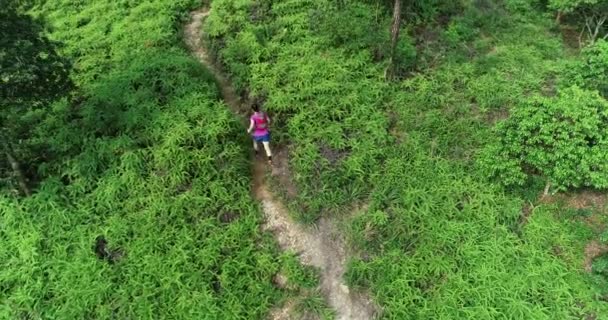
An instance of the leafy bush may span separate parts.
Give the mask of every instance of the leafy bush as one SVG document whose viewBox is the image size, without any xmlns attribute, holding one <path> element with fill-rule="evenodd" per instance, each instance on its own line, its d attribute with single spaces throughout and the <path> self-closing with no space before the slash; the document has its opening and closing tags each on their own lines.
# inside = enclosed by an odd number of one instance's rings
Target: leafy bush
<svg viewBox="0 0 608 320">
<path fill-rule="evenodd" d="M 608 1 L 602 0 L 549 0 L 547 4 L 548 8 L 558 11 L 557 22 L 561 21 L 562 13 L 568 18 L 575 21 L 582 29 L 579 36 L 579 45 L 583 46 L 583 34 L 592 45 L 596 40 L 608 38 L 608 27 L 605 23 L 608 18 Z"/>
<path fill-rule="evenodd" d="M 21 12 L 15 2 L 5 2 L 0 9 L 0 104 L 2 108 L 0 115 L 0 149 L 2 154 L 11 160 L 0 162 L 0 186 L 8 185 L 8 189 L 19 190 L 28 196 L 31 192 L 29 184 L 33 184 L 37 178 L 35 174 L 37 151 L 23 142 L 31 137 L 31 130 L 38 125 L 41 117 L 48 109 L 51 102 L 64 95 L 71 87 L 69 76 L 69 61 L 57 53 L 60 43 L 52 41 L 43 32 L 43 23 Z"/>
<path fill-rule="evenodd" d="M 600 274 L 606 277 L 608 277 L 608 255 L 604 255 L 597 258 L 593 260 L 592 268 L 593 272 Z"/>
<path fill-rule="evenodd" d="M 604 98 L 608 98 L 608 41 L 601 40 L 592 45 L 584 48 L 581 57 L 574 62 L 568 65 L 564 72 L 565 76 L 562 82 L 566 85 L 575 84 L 583 88 L 594 90 L 598 90 Z"/>
<path fill-rule="evenodd" d="M 558 97 L 552 98 L 536 97 L 514 109 L 509 119 L 496 126 L 498 141 L 487 148 L 483 157 L 483 163 L 489 172 L 505 184 L 522 184 L 528 174 L 542 174 L 559 190 L 564 190 L 569 187 L 589 186 L 599 188 L 608 188 L 608 155 L 605 151 L 608 146 L 608 103 L 595 93 L 572 87 L 561 91 Z"/>
<path fill-rule="evenodd" d="M 467 42 L 472 40 L 479 34 L 479 30 L 471 26 L 466 20 L 462 19 L 456 19 L 451 21 L 444 32 L 444 36 L 448 44 L 454 47 L 463 42 Z"/>
</svg>

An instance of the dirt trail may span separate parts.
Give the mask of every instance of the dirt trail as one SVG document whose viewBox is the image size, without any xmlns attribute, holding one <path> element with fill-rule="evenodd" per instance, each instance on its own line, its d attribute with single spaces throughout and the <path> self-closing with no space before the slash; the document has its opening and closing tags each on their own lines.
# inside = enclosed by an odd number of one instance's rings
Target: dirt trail
<svg viewBox="0 0 608 320">
<path fill-rule="evenodd" d="M 295 222 L 289 217 L 288 212 L 279 199 L 273 196 L 266 183 L 265 178 L 267 167 L 264 161 L 256 160 L 253 166 L 253 183 L 252 190 L 257 200 L 261 202 L 265 218 L 264 229 L 272 232 L 283 250 L 292 250 L 299 254 L 300 261 L 304 264 L 316 267 L 321 271 L 321 291 L 325 296 L 329 304 L 335 311 L 338 319 L 366 320 L 373 318 L 376 308 L 368 297 L 359 293 L 351 292 L 344 283 L 343 278 L 347 257 L 344 241 L 333 222 L 326 219 L 321 220 L 312 228 L 307 228 Z M 209 9 L 200 9 L 191 13 L 191 19 L 184 29 L 186 43 L 195 56 L 214 74 L 220 86 L 223 98 L 232 111 L 242 117 L 246 121 L 247 112 L 242 106 L 241 100 L 228 80 L 211 60 L 202 41 L 202 23 L 209 14 Z M 280 166 L 286 166 L 285 152 L 277 152 L 273 156 L 275 164 L 272 174 L 280 174 L 288 171 Z M 289 319 L 290 317 L 285 310 L 279 310 L 271 315 L 271 319 Z"/>
</svg>

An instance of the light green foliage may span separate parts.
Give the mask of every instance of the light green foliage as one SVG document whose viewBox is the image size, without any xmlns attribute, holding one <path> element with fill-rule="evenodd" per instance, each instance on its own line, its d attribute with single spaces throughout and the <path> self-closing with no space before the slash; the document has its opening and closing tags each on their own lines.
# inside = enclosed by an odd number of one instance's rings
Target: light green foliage
<svg viewBox="0 0 608 320">
<path fill-rule="evenodd" d="M 353 48 L 344 48 L 339 44 L 351 39 L 348 33 L 340 40 L 325 30 L 323 34 L 311 33 L 309 19 L 317 19 L 333 6 L 324 2 L 290 1 L 280 2 L 270 5 L 264 1 L 245 7 L 236 7 L 232 1 L 213 1 L 213 17 L 208 22 L 209 30 L 229 30 L 223 24 L 236 17 L 247 17 L 251 10 L 258 10 L 256 17 L 261 22 L 275 17 L 266 24 L 248 26 L 232 34 L 211 33 L 212 37 L 224 36 L 225 45 L 219 53 L 237 83 L 246 83 L 252 94 L 266 97 L 265 107 L 275 118 L 282 129 L 278 131 L 278 143 L 288 137 L 295 147 L 292 153 L 291 163 L 296 173 L 293 179 L 301 189 L 298 195 L 300 204 L 307 203 L 304 220 L 311 221 L 319 217 L 322 209 L 326 211 L 334 209 L 363 194 L 369 188 L 363 176 L 369 174 L 381 156 L 381 147 L 390 141 L 386 134 L 387 119 L 381 112 L 383 108 L 381 104 L 385 84 L 378 81 L 381 68 L 371 63 L 371 51 L 348 52 Z M 263 34 L 256 41 L 252 36 L 245 39 L 258 42 L 244 46 L 242 34 Z M 252 51 L 240 50 L 243 46 L 256 49 Z M 252 56 L 263 58 L 259 61 L 251 60 Z M 323 51 L 322 57 L 317 54 L 319 50 Z M 367 14 L 362 19 L 372 19 Z M 244 56 L 236 52 L 248 52 Z M 331 44 L 339 47 L 326 47 Z"/>
<path fill-rule="evenodd" d="M 600 4 L 604 2 L 604 0 L 548 0 L 548 6 L 553 9 L 562 11 L 566 13 L 572 12 L 582 7 L 587 6 L 591 6 Z"/>
<path fill-rule="evenodd" d="M 497 126 L 498 140 L 497 145 L 490 145 L 486 150 L 483 160 L 489 171 L 504 184 L 523 184 L 527 175 L 538 173 L 545 176 L 559 191 L 571 187 L 591 186 L 598 188 L 608 188 L 608 155 L 606 142 L 608 138 L 608 103 L 595 93 L 572 87 L 561 91 L 558 97 L 550 98 L 536 97 L 514 109 L 509 119 Z"/>
<path fill-rule="evenodd" d="M 298 298 L 295 303 L 294 309 L 296 315 L 302 319 L 307 319 L 311 318 L 315 319 L 328 320 L 334 319 L 335 315 L 334 311 L 326 306 L 325 300 L 321 292 L 317 291 L 313 291 L 308 294 L 302 297 Z"/>
<path fill-rule="evenodd" d="M 520 213 L 518 203 L 505 197 L 497 196 L 495 190 L 472 180 L 461 170 L 456 170 L 445 161 L 429 161 L 410 145 L 391 157 L 386 163 L 384 174 L 371 181 L 379 187 L 373 192 L 369 210 L 354 220 L 352 233 L 355 243 L 370 257 L 352 261 L 347 276 L 352 285 L 370 287 L 385 311 L 384 318 L 391 319 L 568 319 L 574 314 L 583 314 L 577 305 L 579 298 L 589 302 L 590 293 L 585 282 L 575 274 L 569 273 L 567 265 L 550 255 L 554 246 L 563 248 L 562 259 L 569 260 L 576 256 L 574 237 L 568 235 L 571 231 L 558 223 L 549 210 L 542 208 L 535 210 L 519 237 L 510 230 L 520 228 L 517 221 Z M 378 210 L 382 210 L 389 221 L 379 224 L 375 220 Z M 434 172 L 433 178 L 429 178 L 424 172 Z"/>
<path fill-rule="evenodd" d="M 183 49 L 178 34 L 182 22 L 178 17 L 198 3 L 194 1 L 89 1 L 71 2 L 52 0 L 34 8 L 35 14 L 48 19 L 53 39 L 64 42 L 64 54 L 75 61 L 72 76 L 79 88 L 70 94 L 74 97 L 57 102 L 46 112 L 26 143 L 38 152 L 40 182 L 33 197 L 16 199 L 4 194 L 0 197 L 0 319 L 255 319 L 262 318 L 284 294 L 272 284 L 272 277 L 283 268 L 298 269 L 294 261 L 285 262 L 277 254 L 276 244 L 270 235 L 260 232 L 261 213 L 250 195 L 249 162 L 242 127 L 219 99 L 218 91 L 211 75 Z M 102 260 L 97 257 L 94 246 L 97 236 L 104 236 L 112 256 Z M 315 283 L 315 273 L 297 274 L 295 286 Z"/>
<path fill-rule="evenodd" d="M 522 199 L 503 193 L 502 188 L 477 178 L 483 173 L 473 166 L 477 150 L 493 138 L 489 126 L 538 92 L 554 93 L 553 80 L 564 60 L 563 45 L 550 31 L 551 21 L 532 13 L 510 15 L 509 9 L 494 1 L 472 1 L 463 6 L 461 14 L 451 17 L 446 30 L 431 24 L 408 34 L 406 21 L 403 33 L 416 38 L 416 71 L 405 80 L 389 84 L 382 78 L 382 58 L 374 55 L 375 42 L 359 26 L 382 35 L 388 27 L 389 13 L 378 16 L 378 5 L 365 1 L 344 1 L 348 9 L 337 9 L 334 1 L 248 1 L 246 6 L 235 8 L 237 1 L 215 0 L 208 26 L 213 30 L 226 30 L 210 35 L 218 55 L 236 80 L 266 100 L 264 107 L 278 118 L 279 142 L 290 142 L 290 168 L 299 193 L 291 209 L 306 222 L 323 215 L 338 214 L 340 206 L 364 201 L 370 208 L 352 219 L 348 236 L 362 255 L 351 261 L 347 276 L 351 286 L 370 288 L 386 319 L 567 319 L 606 314 L 606 306 L 596 300 L 594 286 L 579 274 L 583 236 L 574 233 L 565 219 L 556 218 L 558 211 L 548 207 L 537 207 L 525 226 L 521 222 Z M 234 56 L 232 47 L 242 32 L 256 34 L 255 51 L 247 54 L 261 59 L 254 62 Z M 336 21 L 328 22 L 324 17 L 336 17 Z M 563 248 L 558 256 L 555 247 Z"/>
<path fill-rule="evenodd" d="M 603 257 L 595 261 L 596 279 L 580 274 L 584 242 L 593 235 L 571 222 L 582 214 L 542 204 L 522 218 L 522 199 L 485 180 L 474 163 L 479 148 L 493 140 L 491 124 L 510 114 L 522 123 L 575 134 L 574 138 L 593 136 L 597 145 L 605 144 L 605 103 L 596 93 L 570 88 L 554 98 L 530 99 L 540 93 L 553 96 L 555 76 L 560 76 L 565 55 L 561 41 L 550 32 L 551 22 L 521 1 L 408 1 L 399 52 L 407 78 L 390 84 L 383 80 L 386 58 L 381 51 L 388 40 L 391 1 L 340 1 L 348 8 L 339 8 L 334 0 L 214 0 L 206 26 L 212 47 L 239 89 L 263 98 L 274 120 L 275 143 L 289 144 L 289 167 L 298 192 L 290 204 L 301 220 L 310 222 L 322 215 L 336 214 L 362 201 L 369 209 L 348 219 L 348 237 L 360 255 L 351 259 L 346 277 L 352 287 L 369 288 L 385 319 L 573 319 L 608 315 L 607 305 L 597 299 L 605 285 Z M 249 194 L 250 182 L 243 130 L 218 99 L 218 92 L 209 74 L 176 43 L 181 20 L 196 1 L 79 1 L 49 0 L 32 11 L 48 19 L 52 38 L 66 43 L 63 52 L 76 61 L 72 76 L 79 89 L 52 107 L 26 142 L 38 151 L 40 183 L 34 196 L 22 200 L 0 196 L 0 318 L 87 318 L 262 319 L 272 305 L 293 297 L 298 313 L 332 317 L 315 285 L 315 270 L 300 266 L 293 254 L 277 255 L 272 236 L 259 231 L 260 214 Z M 514 183 L 526 178 L 519 158 L 498 162 L 488 162 L 492 171 L 512 170 L 505 178 Z M 92 245 L 99 234 L 106 238 L 113 263 L 96 258 Z M 552 119 L 552 114 L 582 119 L 574 132 Z M 596 59 L 590 73 L 580 71 L 586 89 L 597 89 Z M 278 290 L 271 281 L 278 272 L 287 278 L 286 290 Z M 590 174 L 581 179 L 603 183 L 603 176 Z M 528 200 L 534 201 L 534 188 L 523 188 Z M 501 157 L 502 143 L 487 147 Z M 561 170 L 559 177 L 571 176 L 573 171 Z M 573 144 L 581 155 L 586 145 Z M 530 131 L 513 129 L 515 136 Z"/>
<path fill-rule="evenodd" d="M 581 58 L 567 65 L 564 71 L 565 75 L 563 81 L 566 85 L 573 83 L 579 85 L 580 87 L 592 90 L 598 90 L 604 98 L 608 98 L 608 41 L 600 40 L 594 44 L 583 49 Z"/>
<path fill-rule="evenodd" d="M 287 282 L 287 286 L 291 288 L 304 288 L 311 289 L 317 286 L 317 279 L 315 270 L 309 266 L 301 266 L 295 254 L 286 253 L 282 255 L 282 262 L 283 268 L 280 273 L 286 278 Z"/>
</svg>

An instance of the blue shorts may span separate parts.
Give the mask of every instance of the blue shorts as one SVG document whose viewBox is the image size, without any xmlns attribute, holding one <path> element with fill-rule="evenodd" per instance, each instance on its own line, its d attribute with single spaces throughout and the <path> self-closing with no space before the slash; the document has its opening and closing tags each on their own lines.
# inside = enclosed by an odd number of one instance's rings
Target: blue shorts
<svg viewBox="0 0 608 320">
<path fill-rule="evenodd" d="M 259 142 L 269 142 L 270 140 L 270 133 L 268 133 L 262 136 L 253 136 L 254 141 Z"/>
</svg>

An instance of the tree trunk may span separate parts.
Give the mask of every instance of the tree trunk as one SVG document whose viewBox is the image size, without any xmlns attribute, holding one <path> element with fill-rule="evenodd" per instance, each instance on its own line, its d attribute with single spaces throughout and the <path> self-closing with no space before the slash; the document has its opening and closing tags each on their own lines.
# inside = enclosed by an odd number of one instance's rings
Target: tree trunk
<svg viewBox="0 0 608 320">
<path fill-rule="evenodd" d="M 548 196 L 549 194 L 550 189 L 551 185 L 551 181 L 548 180 L 546 184 L 544 189 L 542 198 L 544 198 Z"/>
<path fill-rule="evenodd" d="M 559 25 L 561 22 L 562 15 L 562 11 L 558 9 L 555 21 L 555 23 Z"/>
<path fill-rule="evenodd" d="M 392 26 L 391 27 L 391 41 L 390 56 L 389 65 L 384 76 L 389 80 L 394 78 L 396 73 L 396 50 L 399 38 L 400 27 L 401 23 L 401 0 L 395 0 L 394 5 Z"/>
<path fill-rule="evenodd" d="M 12 154 L 8 148 L 6 148 L 5 153 L 8 161 L 16 177 L 20 187 L 23 192 L 26 196 L 31 196 L 31 192 L 27 184 L 27 181 L 20 167 L 20 164 Z"/>
<path fill-rule="evenodd" d="M 584 45 L 583 37 L 584 35 L 586 26 L 584 26 L 579 34 L 578 40 L 579 44 L 579 49 L 582 49 Z"/>
<path fill-rule="evenodd" d="M 599 33 L 607 19 L 608 19 L 608 15 L 604 15 L 597 18 L 597 19 L 595 22 L 595 28 L 592 35 L 591 36 L 591 42 L 592 44 L 595 43 L 598 37 Z"/>
<path fill-rule="evenodd" d="M 597 40 L 600 35 L 600 32 L 604 24 L 608 19 L 608 15 L 598 15 L 594 14 L 590 16 L 585 16 L 585 25 L 582 30 L 579 36 L 579 44 L 582 49 L 584 44 L 583 39 L 583 34 L 586 32 L 588 36 L 588 40 L 589 44 L 594 44 Z"/>
</svg>

